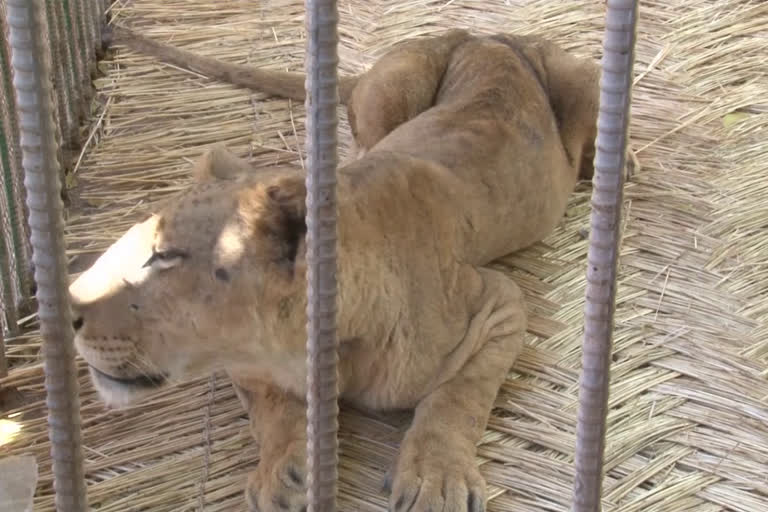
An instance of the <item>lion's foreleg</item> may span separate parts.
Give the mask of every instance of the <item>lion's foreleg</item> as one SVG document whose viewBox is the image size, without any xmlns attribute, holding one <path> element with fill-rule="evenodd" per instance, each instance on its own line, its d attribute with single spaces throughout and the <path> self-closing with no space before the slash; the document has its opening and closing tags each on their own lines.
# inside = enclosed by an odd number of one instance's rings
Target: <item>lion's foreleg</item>
<svg viewBox="0 0 768 512">
<path fill-rule="evenodd" d="M 514 361 L 522 349 L 526 319 L 522 294 L 515 283 L 499 272 L 482 269 L 480 273 L 486 285 L 483 297 L 486 307 L 479 308 L 482 312 L 473 317 L 467 333 L 474 332 L 483 337 L 480 347 L 454 376 L 439 386 L 418 404 L 413 423 L 405 436 L 394 469 L 389 509 L 396 512 L 440 510 L 479 512 L 485 508 L 485 484 L 475 461 L 476 447 L 485 429 L 489 414 L 498 391 Z M 474 345 L 476 340 L 463 340 Z"/>
<path fill-rule="evenodd" d="M 260 444 L 260 465 L 249 475 L 246 490 L 246 499 L 251 510 L 265 512 L 277 511 L 300 512 L 306 505 L 306 406 L 304 401 L 271 384 L 253 380 L 237 379 L 234 384 L 235 388 L 249 415 L 252 434 Z"/>
</svg>

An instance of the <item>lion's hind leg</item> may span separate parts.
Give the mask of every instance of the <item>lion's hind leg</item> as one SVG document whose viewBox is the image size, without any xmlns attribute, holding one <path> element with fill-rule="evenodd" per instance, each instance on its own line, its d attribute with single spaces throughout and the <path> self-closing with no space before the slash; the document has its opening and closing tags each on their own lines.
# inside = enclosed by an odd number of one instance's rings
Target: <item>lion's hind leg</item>
<svg viewBox="0 0 768 512">
<path fill-rule="evenodd" d="M 397 127 L 432 107 L 443 75 L 455 48 L 464 41 L 472 37 L 465 30 L 453 29 L 436 36 L 412 39 L 400 43 L 376 61 L 372 68 L 362 76 L 352 92 L 348 107 L 349 121 L 353 135 L 360 150 L 365 153 Z"/>
</svg>

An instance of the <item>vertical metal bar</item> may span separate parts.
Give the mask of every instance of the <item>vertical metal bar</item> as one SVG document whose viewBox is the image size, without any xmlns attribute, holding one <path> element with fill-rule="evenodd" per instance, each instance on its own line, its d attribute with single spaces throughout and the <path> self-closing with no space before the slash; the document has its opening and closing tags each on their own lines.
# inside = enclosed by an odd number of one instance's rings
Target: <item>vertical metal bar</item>
<svg viewBox="0 0 768 512">
<path fill-rule="evenodd" d="M 0 237 L 0 304 L 3 315 L 3 320 L 0 324 L 0 332 L 5 328 L 12 335 L 18 333 L 18 315 L 13 290 L 13 284 L 11 280 L 11 266 L 6 238 L 3 232 Z"/>
<path fill-rule="evenodd" d="M 12 271 L 18 285 L 25 280 L 24 271 L 23 238 L 22 219 L 20 218 L 15 197 L 13 169 L 11 163 L 11 154 L 7 135 L 4 129 L 0 141 L 0 166 L 2 173 L 0 180 L 3 190 L 3 196 L 0 202 L 1 209 L 7 218 L 10 246 L 9 261 L 8 269 Z"/>
<path fill-rule="evenodd" d="M 638 0 L 608 0 L 602 69 L 601 88 L 592 201 L 590 239 L 588 259 L 584 334 L 576 446 L 573 512 L 599 512 L 601 508 L 603 466 L 616 288 L 616 281 L 627 135 L 630 111 Z"/>
<path fill-rule="evenodd" d="M 87 1 L 92 12 L 92 15 L 95 32 L 95 43 L 96 53 L 99 59 L 102 54 L 104 49 L 103 36 L 107 23 L 107 17 L 106 15 L 110 5 L 109 0 L 85 0 Z"/>
<path fill-rule="evenodd" d="M 55 71 L 54 78 L 55 89 L 57 96 L 58 118 L 61 140 L 61 144 L 68 145 L 74 138 L 73 134 L 76 120 L 76 116 L 73 109 L 74 103 L 71 98 L 71 92 L 74 81 L 73 70 L 67 66 L 67 47 L 64 23 L 60 0 L 45 0 L 47 20 L 49 29 L 48 35 L 53 66 Z"/>
<path fill-rule="evenodd" d="M 42 0 L 7 0 L 11 53 L 20 124 L 20 136 L 31 231 L 40 323 L 44 346 L 49 432 L 50 437 L 57 511 L 62 512 L 83 512 L 87 509 L 80 424 L 78 385 L 69 299 L 64 237 L 56 132 L 54 120 L 50 57 L 45 40 L 48 28 Z"/>
<path fill-rule="evenodd" d="M 0 378 L 6 377 L 8 374 L 8 366 L 5 353 L 5 345 L 2 325 L 0 325 Z"/>
<path fill-rule="evenodd" d="M 338 43 L 337 22 L 338 14 L 335 0 L 306 0 L 306 23 L 308 38 L 305 67 L 307 71 L 306 86 L 307 128 L 307 233 L 308 329 L 307 354 L 308 376 L 307 380 L 308 424 L 308 512 L 334 512 L 336 508 L 338 406 L 336 308 L 337 285 L 336 272 L 336 210 L 337 114 L 338 97 L 337 84 Z"/>
<path fill-rule="evenodd" d="M 87 52 L 88 44 L 86 33 L 86 28 L 81 17 L 79 16 L 78 7 L 80 0 L 60 0 L 63 4 L 68 31 L 70 35 L 71 46 L 72 50 L 70 58 L 70 65 L 75 68 L 78 80 L 75 85 L 76 89 L 75 96 L 78 100 L 78 113 L 83 106 L 82 99 L 84 95 L 84 88 L 89 83 L 90 79 L 88 72 Z"/>
<path fill-rule="evenodd" d="M 0 305 L 3 315 L 3 320 L 0 324 L 0 333 L 5 327 L 11 335 L 18 333 L 18 314 L 14 294 L 11 269 L 10 254 L 5 233 L 0 233 Z M 0 354 L 1 363 L 5 363 L 4 350 Z M 6 365 L 0 364 L 0 368 Z"/>
<path fill-rule="evenodd" d="M 4 14 L 0 19 L 0 32 L 4 38 L 0 46 L 0 72 L 2 79 L 0 86 L 0 114 L 2 118 L 0 132 L 0 170 L 2 170 L 3 199 L 0 203 L 3 214 L 3 223 L 11 245 L 6 247 L 7 253 L 6 265 L 2 267 L 13 286 L 7 292 L 11 302 L 4 302 L 7 313 L 15 318 L 8 328 L 14 333 L 16 329 L 15 314 L 17 303 L 26 298 L 30 292 L 31 274 L 29 270 L 31 254 L 31 248 L 28 237 L 29 233 L 22 182 L 23 176 L 18 137 L 18 125 L 14 101 L 9 52 L 7 44 L 7 28 Z"/>
<path fill-rule="evenodd" d="M 12 276 L 17 275 L 13 272 L 14 268 L 11 261 L 12 257 L 11 247 L 8 246 L 7 238 L 5 230 L 14 228 L 6 226 L 4 222 L 0 224 L 3 231 L 0 235 L 0 311 L 2 311 L 2 320 L 0 323 L 0 331 L 7 329 L 11 335 L 18 333 L 18 314 L 15 297 Z M 4 352 L 0 356 L 3 360 Z M 5 166 L 4 161 L 1 165 Z"/>
<path fill-rule="evenodd" d="M 89 81 L 84 55 L 83 38 L 81 27 L 77 21 L 74 4 L 78 0 L 56 0 L 61 4 L 67 44 L 67 55 L 66 66 L 72 70 L 74 79 L 71 85 L 70 96 L 72 103 L 72 110 L 75 115 L 71 140 L 66 140 L 64 144 L 76 146 L 78 142 L 78 127 L 85 114 L 85 107 L 84 92 Z"/>
<path fill-rule="evenodd" d="M 25 268 L 27 261 L 24 252 L 24 219 L 19 215 L 18 206 L 14 184 L 15 180 L 8 135 L 5 129 L 9 123 L 4 115 L 2 131 L 0 135 L 0 183 L 3 191 L 0 197 L 0 228 L 3 237 L 2 252 L 0 259 L 0 269 L 3 273 L 2 280 L 2 304 L 9 330 L 15 330 L 17 297 L 29 292 Z"/>
<path fill-rule="evenodd" d="M 0 177 L 3 189 L 3 196 L 2 205 L 8 218 L 11 247 L 11 255 L 14 261 L 12 266 L 16 269 L 15 275 L 17 282 L 24 281 L 23 270 L 23 266 L 25 262 L 23 255 L 23 230 L 21 225 L 23 221 L 19 216 L 14 190 L 14 177 L 11 156 L 11 150 L 8 135 L 4 129 L 0 141 L 0 167 L 2 167 L 2 177 Z"/>
<path fill-rule="evenodd" d="M 95 29 L 95 25 L 93 17 L 94 12 L 89 4 L 91 0 L 71 0 L 75 7 L 76 16 L 78 25 L 82 34 L 82 48 L 85 73 L 84 77 L 86 90 L 86 99 L 90 99 L 91 96 L 90 92 L 91 88 L 90 78 L 95 72 L 96 67 L 95 52 L 96 44 Z"/>
</svg>

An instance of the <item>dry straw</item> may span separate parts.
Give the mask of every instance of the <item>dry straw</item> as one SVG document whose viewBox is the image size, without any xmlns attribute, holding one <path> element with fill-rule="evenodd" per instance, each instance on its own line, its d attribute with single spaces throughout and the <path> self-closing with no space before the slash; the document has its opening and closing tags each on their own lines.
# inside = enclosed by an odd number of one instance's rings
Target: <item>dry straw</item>
<svg viewBox="0 0 768 512">
<path fill-rule="evenodd" d="M 765 228 L 768 170 L 765 39 L 768 35 L 768 4 L 761 0 L 642 1 L 631 134 L 638 169 L 627 186 L 607 448 L 604 510 L 625 512 L 716 511 L 762 512 L 768 509 L 768 232 Z M 99 125 L 72 181 L 81 199 L 67 223 L 75 272 L 158 202 L 189 184 L 189 163 L 209 144 L 222 141 L 260 165 L 299 161 L 303 132 L 304 107 L 219 83 L 118 48 L 113 58 L 99 64 L 107 74 L 97 83 L 103 110 L 93 116 Z M 492 496 L 488 510 L 564 512 L 569 509 L 582 317 L 589 189 L 583 186 L 574 195 L 566 218 L 546 243 L 500 262 L 520 283 L 529 296 L 532 319 L 528 347 L 502 390 L 478 455 Z M 205 475 L 205 511 L 242 511 L 245 473 L 257 463 L 257 452 L 240 405 L 225 378 L 217 378 L 207 431 L 205 420 L 210 391 L 207 379 L 187 383 L 123 412 L 105 411 L 83 373 L 83 416 L 90 504 L 103 512 L 197 510 L 201 476 Z M 476 0 L 392 2 L 355 0 L 340 2 L 341 73 L 360 72 L 395 41 L 449 27 L 468 27 L 478 31 L 544 32 L 575 53 L 597 57 L 603 30 L 603 3 L 586 0 Z M 303 1 L 291 0 L 255 2 L 196 0 L 136 0 L 115 3 L 111 11 L 121 22 L 194 51 L 232 61 L 289 70 L 303 70 Z M 342 510 L 385 510 L 379 486 L 409 419 L 406 415 L 369 416 L 345 408 L 341 417 L 340 505 Z M 35 359 L 40 339 L 34 334 L 7 341 L 14 370 L 0 385 L 17 389 L 27 404 L 8 411 L 23 427 L 2 453 L 34 453 L 42 467 L 35 510 L 53 511 L 41 368 Z M 347 156 L 349 133 L 344 122 L 340 157 Z M 202 469 L 206 434 L 211 442 L 207 471 Z"/>
</svg>

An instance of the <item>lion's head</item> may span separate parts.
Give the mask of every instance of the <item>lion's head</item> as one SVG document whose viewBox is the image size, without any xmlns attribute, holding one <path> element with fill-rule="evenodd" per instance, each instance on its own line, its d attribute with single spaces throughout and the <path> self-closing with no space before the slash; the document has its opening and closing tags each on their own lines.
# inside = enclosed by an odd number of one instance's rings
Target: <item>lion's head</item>
<svg viewBox="0 0 768 512">
<path fill-rule="evenodd" d="M 195 165 L 196 184 L 148 219 L 132 227 L 70 286 L 77 349 L 90 366 L 93 380 L 104 400 L 115 407 L 130 403 L 168 382 L 209 372 L 219 368 L 237 368 L 253 364 L 291 366 L 285 358 L 294 348 L 299 356 L 305 339 L 301 334 L 305 301 L 304 238 L 305 192 L 304 179 L 299 170 L 286 168 L 256 171 L 221 146 L 208 151 Z M 304 360 L 298 356 L 297 367 L 303 368 Z"/>
</svg>

